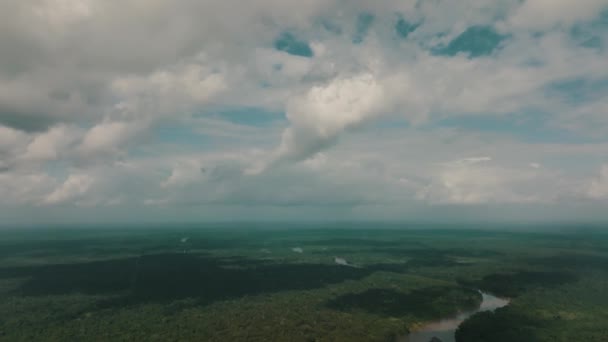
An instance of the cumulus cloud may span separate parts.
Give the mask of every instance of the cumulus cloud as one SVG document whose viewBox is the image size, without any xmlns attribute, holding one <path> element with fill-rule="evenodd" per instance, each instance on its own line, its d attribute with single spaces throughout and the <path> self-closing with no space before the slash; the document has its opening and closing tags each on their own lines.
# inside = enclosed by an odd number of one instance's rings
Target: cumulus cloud
<svg viewBox="0 0 608 342">
<path fill-rule="evenodd" d="M 603 165 L 599 175 L 596 179 L 592 181 L 588 189 L 587 193 L 589 197 L 596 199 L 608 199 L 608 165 Z"/>
<path fill-rule="evenodd" d="M 598 16 L 601 11 L 606 8 L 606 2 L 603 0 L 584 0 L 576 2 L 564 0 L 526 0 L 514 11 L 513 15 L 509 17 L 508 23 L 518 29 L 523 29 L 544 30 L 553 28 L 558 25 L 562 25 L 567 26 L 578 22 L 592 19 Z"/>
<path fill-rule="evenodd" d="M 2 195 L 0 197 L 0 203 L 4 204 L 10 207 L 16 205 L 27 205 L 42 202 L 47 194 L 55 188 L 56 184 L 55 180 L 46 174 L 41 172 L 37 173 L 9 172 L 0 173 L 0 191 Z"/>
<path fill-rule="evenodd" d="M 67 179 L 44 199 L 44 203 L 49 204 L 56 204 L 75 199 L 85 194 L 90 188 L 94 181 L 94 180 L 91 176 L 84 174 L 71 174 Z"/>
<path fill-rule="evenodd" d="M 17 130 L 6 127 L 0 126 L 0 172 L 6 171 L 14 165 L 16 159 L 23 151 L 24 147 L 29 140 L 27 135 Z"/>
<path fill-rule="evenodd" d="M 152 118 L 165 115 L 177 115 L 190 111 L 198 105 L 203 105 L 220 92 L 226 89 L 227 85 L 223 75 L 206 66 L 203 61 L 197 64 L 180 65 L 167 70 L 160 70 L 145 76 L 128 76 L 114 80 L 111 87 L 116 95 L 123 100 L 115 106 L 120 114 L 127 117 L 144 118 Z"/>
<path fill-rule="evenodd" d="M 84 136 L 81 144 L 79 148 L 83 153 L 114 152 L 135 133 L 136 133 L 137 127 L 132 123 L 116 121 L 104 121 L 91 128 Z"/>
<path fill-rule="evenodd" d="M 277 152 L 279 160 L 293 160 L 298 161 L 308 158 L 334 142 L 343 131 L 362 123 L 380 111 L 385 101 L 383 87 L 371 74 L 362 74 L 351 77 L 334 79 L 328 85 L 315 86 L 303 96 L 294 98 L 287 106 L 287 117 L 291 125 L 283 133 L 280 147 Z"/>
<path fill-rule="evenodd" d="M 489 164 L 493 160 L 488 157 L 474 157 L 453 161 L 440 167 L 430 185 L 420 190 L 417 195 L 420 198 L 435 203 L 471 204 L 496 203 L 520 203 L 552 201 L 554 193 L 538 186 L 538 182 L 545 182 L 548 175 L 521 168 L 515 168 Z M 542 189 L 542 193 L 538 191 Z"/>
<path fill-rule="evenodd" d="M 161 187 L 165 188 L 174 187 L 184 186 L 197 181 L 201 179 L 206 171 L 197 160 L 180 160 L 173 168 L 169 177 L 161 183 Z"/>
<path fill-rule="evenodd" d="M 35 136 L 32 141 L 28 144 L 25 152 L 23 156 L 24 160 L 37 161 L 42 161 L 55 160 L 61 157 L 62 153 L 66 152 L 71 144 L 78 138 L 78 130 L 64 125 L 60 125 L 52 128 L 45 132 Z"/>
</svg>

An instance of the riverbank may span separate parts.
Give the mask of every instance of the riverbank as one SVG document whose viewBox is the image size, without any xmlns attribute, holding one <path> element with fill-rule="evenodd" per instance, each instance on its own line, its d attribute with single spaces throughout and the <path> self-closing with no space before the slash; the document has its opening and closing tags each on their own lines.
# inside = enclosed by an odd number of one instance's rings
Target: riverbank
<svg viewBox="0 0 608 342">
<path fill-rule="evenodd" d="M 479 291 L 482 296 L 482 301 L 478 309 L 460 313 L 452 317 L 445 318 L 425 324 L 421 328 L 417 329 L 406 336 L 398 340 L 400 342 L 428 342 L 433 339 L 433 337 L 439 338 L 442 342 L 455 342 L 455 334 L 457 327 L 468 318 L 479 312 L 488 311 L 492 311 L 505 306 L 509 304 L 509 299 L 500 298 L 484 292 Z"/>
</svg>

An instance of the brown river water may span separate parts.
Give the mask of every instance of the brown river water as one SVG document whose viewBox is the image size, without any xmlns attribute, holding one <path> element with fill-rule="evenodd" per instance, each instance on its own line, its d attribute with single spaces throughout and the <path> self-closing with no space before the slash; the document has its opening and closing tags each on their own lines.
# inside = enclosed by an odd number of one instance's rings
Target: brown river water
<svg viewBox="0 0 608 342">
<path fill-rule="evenodd" d="M 492 311 L 505 306 L 509 304 L 509 300 L 497 297 L 480 291 L 482 295 L 482 302 L 480 306 L 477 310 L 469 311 L 460 313 L 454 316 L 431 322 L 426 324 L 420 328 L 406 336 L 399 338 L 397 342 L 429 342 L 433 337 L 437 337 L 443 342 L 455 342 L 455 331 L 462 322 L 477 312 L 488 311 Z"/>
</svg>

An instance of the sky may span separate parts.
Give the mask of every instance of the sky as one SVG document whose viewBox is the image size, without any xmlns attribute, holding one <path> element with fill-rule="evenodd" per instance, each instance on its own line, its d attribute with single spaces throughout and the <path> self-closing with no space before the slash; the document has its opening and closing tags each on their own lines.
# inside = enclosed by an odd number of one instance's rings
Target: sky
<svg viewBox="0 0 608 342">
<path fill-rule="evenodd" d="M 166 0 L 2 0 L 0 8 L 0 225 L 25 224 L 312 220 L 384 220 L 460 222 L 497 221 L 608 222 L 608 0 L 420 0 L 416 1 L 296 0 Z"/>
</svg>

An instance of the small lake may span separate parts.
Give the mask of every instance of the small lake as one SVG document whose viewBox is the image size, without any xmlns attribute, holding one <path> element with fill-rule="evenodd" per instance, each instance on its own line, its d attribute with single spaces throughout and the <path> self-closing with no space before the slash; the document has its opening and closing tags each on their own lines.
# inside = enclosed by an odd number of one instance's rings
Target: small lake
<svg viewBox="0 0 608 342">
<path fill-rule="evenodd" d="M 399 340 L 401 342 L 428 342 L 434 337 L 440 338 L 442 342 L 455 342 L 455 331 L 462 322 L 477 312 L 487 311 L 491 311 L 505 306 L 509 303 L 508 299 L 499 298 L 489 294 L 480 291 L 482 298 L 482 302 L 477 310 L 459 313 L 455 316 L 428 323 L 420 328 Z"/>
</svg>

